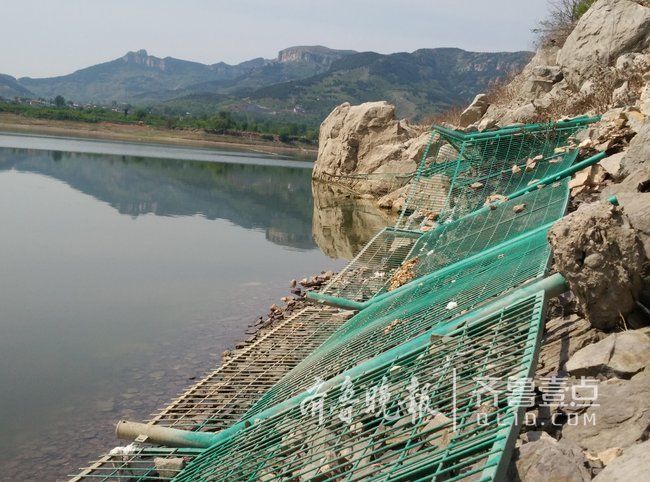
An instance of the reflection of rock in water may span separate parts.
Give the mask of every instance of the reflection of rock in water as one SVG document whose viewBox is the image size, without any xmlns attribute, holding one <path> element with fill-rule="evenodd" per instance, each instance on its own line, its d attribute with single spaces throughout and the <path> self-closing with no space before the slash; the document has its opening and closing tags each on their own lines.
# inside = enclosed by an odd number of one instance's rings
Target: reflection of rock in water
<svg viewBox="0 0 650 482">
<path fill-rule="evenodd" d="M 358 199 L 350 196 L 350 192 L 338 186 L 314 181 L 312 187 L 314 205 L 313 220 L 312 224 L 314 240 L 325 254 L 333 258 L 352 259 L 361 249 L 378 231 L 387 226 L 394 224 L 395 216 L 379 208 L 374 200 Z"/>
</svg>

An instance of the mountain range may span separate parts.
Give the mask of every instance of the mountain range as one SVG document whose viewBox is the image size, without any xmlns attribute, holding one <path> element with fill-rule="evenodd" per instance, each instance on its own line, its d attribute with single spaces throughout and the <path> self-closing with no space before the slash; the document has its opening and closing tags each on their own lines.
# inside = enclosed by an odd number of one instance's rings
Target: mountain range
<svg viewBox="0 0 650 482">
<path fill-rule="evenodd" d="M 210 65 L 168 57 L 161 58 L 150 55 L 144 50 L 129 52 L 121 58 L 82 69 L 63 76 L 44 78 L 17 78 L 0 74 L 0 96 L 7 98 L 20 97 L 35 97 L 49 99 L 59 95 L 76 102 L 105 105 L 127 103 L 169 114 L 190 113 L 195 115 L 212 114 L 219 110 L 238 112 L 254 117 L 272 116 L 284 119 L 320 120 L 336 105 L 345 101 L 354 103 L 376 100 L 388 100 L 396 105 L 401 116 L 417 118 L 447 107 L 464 103 L 496 81 L 520 70 L 531 58 L 532 52 L 470 52 L 454 48 L 419 49 L 411 53 L 384 54 L 331 49 L 321 46 L 297 46 L 282 50 L 275 59 L 257 58 L 233 65 L 221 62 Z"/>
</svg>

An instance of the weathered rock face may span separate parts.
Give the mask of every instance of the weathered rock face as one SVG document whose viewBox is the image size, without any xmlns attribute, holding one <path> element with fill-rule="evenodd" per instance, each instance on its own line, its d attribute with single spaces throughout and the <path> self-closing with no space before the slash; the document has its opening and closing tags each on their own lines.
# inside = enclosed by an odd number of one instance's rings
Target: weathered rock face
<svg viewBox="0 0 650 482">
<path fill-rule="evenodd" d="M 613 64 L 620 55 L 627 52 L 638 52 L 650 45 L 650 9 L 643 6 L 632 0 L 598 0 L 580 19 L 557 56 L 558 63 L 561 67 L 569 83 L 579 88 L 584 80 L 597 72 L 599 68 L 605 67 Z"/>
<path fill-rule="evenodd" d="M 625 315 L 635 308 L 635 301 L 643 286 L 643 275 L 646 256 L 643 247 L 634 230 L 621 209 L 604 202 L 583 205 L 576 211 L 556 223 L 549 232 L 549 240 L 553 248 L 554 257 L 558 271 L 564 275 L 577 299 L 580 310 L 595 328 L 610 329 L 619 325 L 621 315 Z"/>
<path fill-rule="evenodd" d="M 313 178 L 328 181 L 333 179 L 342 184 L 353 183 L 355 191 L 359 193 L 371 193 L 378 196 L 393 190 L 394 186 L 388 181 L 384 187 L 376 180 L 366 183 L 358 179 L 350 180 L 344 176 L 364 174 L 409 173 L 415 170 L 429 139 L 429 133 L 421 130 L 395 118 L 395 107 L 385 102 L 372 102 L 355 106 L 345 103 L 337 107 L 323 122 L 320 129 L 318 158 L 313 168 Z"/>
<path fill-rule="evenodd" d="M 546 480 L 569 482 L 583 482 L 590 481 L 591 477 L 585 466 L 585 458 L 579 447 L 574 443 L 567 441 L 557 441 L 549 436 L 542 436 L 538 440 L 523 444 L 515 454 L 514 465 L 511 469 L 511 479 L 518 480 L 522 482 L 535 482 Z"/>
<path fill-rule="evenodd" d="M 491 103 L 482 120 L 473 123 L 470 129 L 476 127 L 481 130 L 482 121 L 489 120 L 492 125 L 503 126 L 514 123 L 539 121 L 583 114 L 602 113 L 615 106 L 637 109 L 634 122 L 638 122 L 650 113 L 650 3 L 636 0 L 597 0 L 581 18 L 562 47 L 548 46 L 540 48 L 529 64 L 494 98 L 488 99 Z"/>
<path fill-rule="evenodd" d="M 585 413 L 585 418 L 580 420 L 595 420 L 595 423 L 580 423 L 566 425 L 563 429 L 562 434 L 563 438 L 575 443 L 583 449 L 595 454 L 602 452 L 613 447 L 620 447 L 624 449 L 637 442 L 645 439 L 650 422 L 650 372 L 646 370 L 627 380 L 613 379 L 599 385 L 597 395 L 597 403 L 590 406 Z"/>
<path fill-rule="evenodd" d="M 584 376 L 596 376 L 601 375 L 628 378 L 650 365 L 650 338 L 644 330 L 633 330 L 613 334 L 594 344 L 588 345 L 575 353 L 566 364 L 566 370 L 572 375 L 577 377 Z"/>
<path fill-rule="evenodd" d="M 633 139 L 630 142 L 629 146 L 621 163 L 625 174 L 629 175 L 640 169 L 646 170 L 650 164 L 650 120 L 646 120 L 640 127 Z"/>
<path fill-rule="evenodd" d="M 481 119 L 487 110 L 489 106 L 486 94 L 478 94 L 474 99 L 470 105 L 463 111 L 460 117 L 460 127 L 466 127 L 477 122 Z"/>
<path fill-rule="evenodd" d="M 560 373 L 564 371 L 566 362 L 578 351 L 585 347 L 600 340 L 602 335 L 591 326 L 589 322 L 575 314 L 565 317 L 558 317 L 547 321 L 545 327 L 545 333 L 540 351 L 538 366 L 536 376 L 546 376 L 552 373 Z"/>
<path fill-rule="evenodd" d="M 563 73 L 559 66 L 553 65 L 541 65 L 533 67 L 531 76 L 526 81 L 522 89 L 522 93 L 531 100 L 535 99 L 544 93 L 550 92 L 555 84 L 563 79 Z"/>
<path fill-rule="evenodd" d="M 615 156 L 620 162 L 620 171 L 615 180 L 620 182 L 607 186 L 602 193 L 601 199 L 605 199 L 612 195 L 616 196 L 620 202 L 643 244 L 646 254 L 650 252 L 650 124 L 650 120 L 646 120 L 639 128 L 637 133 L 631 141 L 627 150 Z"/>
<path fill-rule="evenodd" d="M 634 445 L 625 450 L 622 455 L 616 458 L 601 472 L 594 478 L 594 482 L 626 482 L 647 480 L 650 469 L 650 457 L 647 456 L 650 454 L 650 440 Z"/>
</svg>

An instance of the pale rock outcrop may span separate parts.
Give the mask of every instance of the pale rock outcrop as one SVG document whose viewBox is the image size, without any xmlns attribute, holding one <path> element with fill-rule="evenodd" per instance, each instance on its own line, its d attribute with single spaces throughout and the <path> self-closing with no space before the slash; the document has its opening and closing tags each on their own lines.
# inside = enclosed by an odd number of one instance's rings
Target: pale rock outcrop
<svg viewBox="0 0 650 482">
<path fill-rule="evenodd" d="M 601 375 L 628 378 L 650 365 L 650 337 L 646 334 L 646 330 L 632 330 L 612 334 L 599 342 L 585 346 L 571 357 L 566 364 L 566 370 L 572 375 L 577 377 L 586 376 L 596 376 Z"/>
<path fill-rule="evenodd" d="M 648 55 L 638 52 L 629 52 L 621 55 L 616 59 L 615 68 L 622 72 L 627 72 L 632 69 L 636 69 L 645 70 L 648 68 Z"/>
<path fill-rule="evenodd" d="M 620 178 L 621 172 L 621 163 L 625 155 L 624 151 L 619 153 L 613 154 L 601 160 L 599 164 L 612 179 L 616 181 Z"/>
<path fill-rule="evenodd" d="M 487 95 L 483 94 L 477 94 L 471 104 L 461 113 L 459 124 L 462 127 L 466 127 L 479 121 L 486 112 L 489 106 Z"/>
<path fill-rule="evenodd" d="M 621 54 L 640 51 L 650 45 L 650 9 L 632 0 L 597 0 L 581 18 L 557 55 L 557 60 L 569 83 L 579 89 L 584 80 L 597 73 L 603 67 L 612 65 Z"/>
<path fill-rule="evenodd" d="M 553 65 L 540 65 L 532 68 L 532 74 L 525 82 L 521 92 L 528 99 L 533 100 L 537 98 L 542 94 L 550 92 L 555 84 L 561 81 L 563 77 L 563 73 L 559 66 Z"/>
<path fill-rule="evenodd" d="M 326 181 L 334 180 L 342 184 L 354 184 L 355 193 L 371 193 L 378 196 L 387 193 L 395 187 L 391 180 L 382 183 L 381 176 L 377 176 L 370 182 L 366 183 L 359 179 L 352 179 L 345 177 L 371 174 L 403 174 L 415 171 L 429 139 L 429 133 L 395 118 L 395 106 L 383 101 L 366 103 L 354 106 L 345 103 L 336 107 L 322 123 L 320 129 L 318 158 L 312 173 L 313 178 Z"/>
<path fill-rule="evenodd" d="M 639 441 L 645 440 L 650 422 L 650 373 L 647 369 L 634 376 L 629 380 L 613 379 L 600 383 L 596 392 L 597 398 L 596 403 L 591 404 L 580 419 L 580 423 L 565 425 L 562 431 L 563 440 L 571 441 L 593 454 L 597 454 L 613 447 L 621 447 L 624 451 L 631 446 Z M 582 423 L 587 420 L 595 423 Z"/>
<path fill-rule="evenodd" d="M 555 223 L 549 232 L 549 240 L 552 247 L 557 270 L 563 274 L 576 297 L 579 309 L 594 327 L 605 330 L 614 328 L 620 324 L 621 318 L 636 308 L 636 300 L 642 288 L 644 268 L 647 258 L 642 244 L 622 209 L 604 201 L 590 204 L 583 204 L 574 212 Z"/>
<path fill-rule="evenodd" d="M 612 105 L 616 107 L 621 107 L 626 105 L 629 98 L 630 98 L 631 94 L 628 81 L 624 81 L 620 86 L 613 90 L 612 95 Z"/>
<path fill-rule="evenodd" d="M 502 98 L 489 99 L 491 103 L 484 116 L 500 126 L 521 122 L 532 122 L 570 115 L 600 113 L 613 105 L 631 107 L 635 102 L 639 115 L 650 115 L 650 71 L 650 53 L 650 11 L 649 4 L 632 0 L 598 0 L 581 18 L 562 47 L 548 46 L 541 47 L 528 65 L 508 85 Z"/>
<path fill-rule="evenodd" d="M 622 455 L 612 460 L 603 471 L 598 474 L 593 480 L 595 482 L 625 482 L 646 480 L 650 471 L 650 457 L 647 456 L 650 454 L 650 441 L 646 441 L 631 446 L 623 451 Z"/>
<path fill-rule="evenodd" d="M 500 120 L 500 125 L 506 126 L 517 123 L 528 123 L 533 122 L 537 119 L 538 113 L 537 107 L 531 102 L 530 102 L 507 112 Z"/>
<path fill-rule="evenodd" d="M 555 45 L 544 45 L 539 47 L 530 62 L 521 72 L 529 75 L 536 67 L 545 66 L 557 66 L 557 57 L 560 47 Z"/>
</svg>

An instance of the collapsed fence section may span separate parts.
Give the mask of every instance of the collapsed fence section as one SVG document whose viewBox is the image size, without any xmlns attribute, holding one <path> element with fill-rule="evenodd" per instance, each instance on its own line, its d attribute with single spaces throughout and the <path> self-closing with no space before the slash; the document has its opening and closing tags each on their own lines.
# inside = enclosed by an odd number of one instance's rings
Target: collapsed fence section
<svg viewBox="0 0 650 482">
<path fill-rule="evenodd" d="M 530 230 L 561 218 L 565 212 L 568 195 L 567 181 L 563 180 L 525 194 L 518 198 L 478 210 L 450 223 L 444 223 L 427 232 L 417 233 L 389 228 L 381 231 L 348 266 L 343 269 L 324 289 L 317 293 L 309 293 L 309 299 L 334 303 L 336 298 L 362 303 L 351 307 L 363 307 L 370 301 L 379 299 L 378 295 L 392 292 L 413 280 L 522 234 Z"/>
<path fill-rule="evenodd" d="M 421 282 L 414 282 L 412 287 L 394 297 L 376 303 L 365 309 L 345 323 L 331 337 L 276 384 L 247 413 L 246 418 L 254 417 L 256 413 L 291 397 L 308 388 L 315 378 L 328 379 L 354 366 L 410 339 L 436 326 L 443 324 L 528 281 L 541 277 L 545 274 L 550 253 L 545 229 L 537 229 L 521 239 L 511 243 L 505 243 L 493 250 L 468 262 L 461 262 L 437 273 L 430 274 Z"/>
<path fill-rule="evenodd" d="M 408 188 L 408 196 L 395 227 L 381 230 L 348 265 L 320 292 L 325 295 L 360 302 L 366 301 L 388 287 L 387 282 L 397 267 L 418 252 L 413 250 L 420 235 L 448 222 L 462 218 L 486 205 L 492 205 L 511 198 L 518 197 L 528 189 L 565 171 L 573 164 L 577 156 L 573 136 L 587 125 L 596 121 L 597 117 L 582 117 L 555 123 L 510 127 L 488 132 L 466 134 L 434 125 L 432 136 L 417 169 L 411 176 L 411 182 L 401 189 Z"/>
<path fill-rule="evenodd" d="M 103 455 L 83 469 L 81 473 L 72 477 L 69 482 L 79 482 L 83 480 L 89 480 L 106 482 L 123 481 L 133 482 L 154 481 L 169 481 L 178 475 L 189 462 L 202 453 L 202 450 L 185 448 L 181 449 L 174 449 L 151 447 L 142 447 L 131 443 L 129 446 L 121 447 Z"/>
<path fill-rule="evenodd" d="M 222 430 L 241 418 L 253 404 L 271 387 L 305 357 L 324 342 L 351 315 L 333 308 L 309 306 L 301 310 L 287 319 L 280 322 L 268 332 L 246 348 L 236 351 L 234 357 L 227 360 L 215 370 L 209 373 L 193 386 L 164 408 L 152 416 L 148 423 L 195 431 L 215 431 Z"/>
<path fill-rule="evenodd" d="M 442 222 L 460 217 L 482 206 L 488 197 L 496 194 L 504 196 L 521 189 L 531 182 L 548 176 L 569 166 L 575 159 L 575 134 L 589 124 L 597 121 L 598 117 L 582 117 L 561 122 L 505 128 L 493 131 L 467 134 L 434 125 L 438 146 L 425 152 L 411 183 L 405 205 L 396 224 L 398 228 L 412 229 L 426 221 L 428 217 L 435 216 Z M 440 186 L 445 183 L 449 186 L 441 195 Z M 445 196 L 441 205 L 440 196 Z"/>
<path fill-rule="evenodd" d="M 178 481 L 209 480 L 213 481 L 252 480 L 300 480 L 317 479 L 342 481 L 365 480 L 491 480 L 504 472 L 525 393 L 521 390 L 507 391 L 513 380 L 524 380 L 531 376 L 540 335 L 545 294 L 541 292 L 509 305 L 499 312 L 441 334 L 432 333 L 412 341 L 374 363 L 370 361 L 335 385 L 325 385 L 283 410 L 260 418 L 210 448 L 197 458 L 177 477 Z M 485 380 L 496 380 L 490 389 L 501 395 L 495 397 L 485 391 Z"/>
<path fill-rule="evenodd" d="M 545 291 L 556 293 L 567 288 L 559 274 L 546 279 L 550 250 L 545 236 L 549 225 L 564 214 L 568 197 L 567 177 L 578 153 L 570 149 L 574 132 L 593 120 L 583 118 L 564 123 L 506 128 L 490 133 L 463 134 L 439 128 L 410 184 L 411 193 L 396 227 L 381 231 L 345 270 L 315 298 L 321 302 L 338 298 L 338 306 L 361 311 L 351 319 L 330 307 L 314 306 L 307 331 L 299 320 L 283 335 L 292 340 L 290 348 L 274 342 L 258 344 L 257 350 L 212 373 L 150 422 L 159 426 L 149 441 L 205 448 L 174 480 L 393 480 L 491 480 L 502 475 L 517 428 L 518 404 L 526 395 L 518 388 L 507 399 L 497 395 L 490 404 L 481 398 L 484 378 L 498 380 L 492 390 L 502 395 L 510 389 L 510 381 L 532 376 L 544 313 Z M 418 190 L 429 190 L 427 180 L 447 186 L 442 207 L 432 205 L 433 196 L 418 197 Z M 123 422 L 123 436 L 145 440 L 148 425 Z M 367 408 L 368 394 L 382 397 L 381 410 Z M 145 470 L 138 481 L 157 476 Z M 115 461 L 105 458 L 95 469 Z M 574 165 L 580 168 L 596 158 Z M 254 360 L 266 359 L 266 367 Z"/>
</svg>

